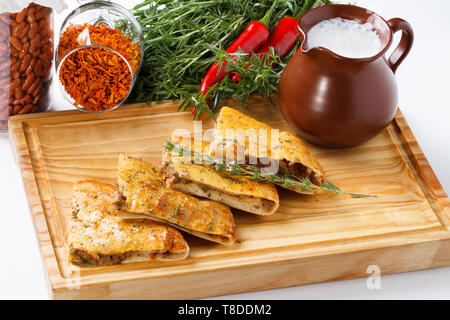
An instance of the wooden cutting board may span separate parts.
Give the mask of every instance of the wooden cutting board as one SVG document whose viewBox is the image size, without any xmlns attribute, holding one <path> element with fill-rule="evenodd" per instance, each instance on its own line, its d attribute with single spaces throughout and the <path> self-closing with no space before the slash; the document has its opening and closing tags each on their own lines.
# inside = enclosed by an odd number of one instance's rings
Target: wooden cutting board
<svg viewBox="0 0 450 320">
<path fill-rule="evenodd" d="M 124 106 L 113 112 L 102 114 L 86 114 L 76 111 L 68 111 L 17 116 L 10 119 L 10 138 L 21 170 L 30 207 L 48 277 L 49 290 L 54 298 L 106 299 L 137 298 L 181 299 L 207 297 L 320 282 L 369 276 L 378 267 L 382 274 L 446 266 L 450 265 L 450 202 L 425 157 L 400 111 L 391 126 L 367 143 L 357 148 L 342 150 L 323 149 L 311 146 L 311 151 L 319 160 L 325 169 L 329 179 L 348 192 L 376 194 L 378 198 L 352 199 L 346 196 L 304 196 L 280 189 L 280 208 L 274 215 L 263 217 L 235 211 L 238 241 L 234 246 L 228 247 L 185 235 L 192 251 L 187 260 L 175 262 L 148 262 L 114 266 L 80 268 L 72 266 L 68 261 L 66 242 L 71 211 L 72 183 L 84 179 L 93 179 L 101 182 L 114 183 L 118 156 L 122 152 L 160 165 L 163 144 L 175 129 L 195 129 L 189 113 L 176 113 L 177 104 L 169 102 L 148 107 L 141 105 Z M 279 112 L 264 100 L 256 98 L 243 112 L 274 127 L 289 130 Z M 213 121 L 205 120 L 202 124 L 204 130 L 213 127 Z M 230 101 L 229 105 L 239 108 L 238 102 Z"/>
</svg>

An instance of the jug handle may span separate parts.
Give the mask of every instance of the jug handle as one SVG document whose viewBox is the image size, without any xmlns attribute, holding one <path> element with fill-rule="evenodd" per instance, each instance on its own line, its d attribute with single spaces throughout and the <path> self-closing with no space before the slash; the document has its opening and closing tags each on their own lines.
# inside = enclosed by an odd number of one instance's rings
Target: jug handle
<svg viewBox="0 0 450 320">
<path fill-rule="evenodd" d="M 394 73 L 394 74 L 399 66 L 409 53 L 412 47 L 414 39 L 414 33 L 412 28 L 410 24 L 406 21 L 400 18 L 394 18 L 387 21 L 394 34 L 398 31 L 402 31 L 402 36 L 399 43 L 397 47 L 391 55 L 388 60 L 388 64 Z"/>
</svg>

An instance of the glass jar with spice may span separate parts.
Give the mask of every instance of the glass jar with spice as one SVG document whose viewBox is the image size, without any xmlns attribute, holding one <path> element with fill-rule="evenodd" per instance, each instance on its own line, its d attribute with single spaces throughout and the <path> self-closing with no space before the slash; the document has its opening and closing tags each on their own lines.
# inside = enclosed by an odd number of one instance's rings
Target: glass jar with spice
<svg viewBox="0 0 450 320">
<path fill-rule="evenodd" d="M 8 127 L 8 116 L 46 111 L 50 107 L 51 99 L 49 92 L 54 47 L 53 42 L 53 9 L 39 4 L 27 1 L 21 1 L 20 4 L 13 0 L 0 6 L 0 131 L 6 131 Z"/>
<path fill-rule="evenodd" d="M 56 61 L 59 84 L 64 97 L 76 107 L 84 112 L 102 112 L 114 110 L 124 102 L 130 93 L 136 80 L 143 59 L 143 39 L 141 27 L 128 10 L 117 4 L 104 1 L 95 1 L 83 5 L 74 10 L 65 20 L 62 26 L 59 42 L 57 48 Z"/>
</svg>

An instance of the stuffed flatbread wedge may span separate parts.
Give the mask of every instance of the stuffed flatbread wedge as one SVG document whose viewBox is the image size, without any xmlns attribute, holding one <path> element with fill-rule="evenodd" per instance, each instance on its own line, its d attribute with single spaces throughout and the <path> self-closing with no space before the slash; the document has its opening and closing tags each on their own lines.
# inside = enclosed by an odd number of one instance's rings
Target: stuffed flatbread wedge
<svg viewBox="0 0 450 320">
<path fill-rule="evenodd" d="M 277 136 L 271 127 L 241 113 L 236 110 L 229 107 L 223 107 L 220 113 L 214 130 L 210 148 L 210 155 L 216 158 L 221 157 L 228 151 L 222 151 L 231 149 L 236 153 L 243 153 L 245 163 L 255 163 L 258 165 L 276 162 L 278 163 L 278 174 L 282 174 L 287 173 L 299 179 L 308 178 L 314 184 L 318 186 L 322 185 L 325 181 L 324 171 L 318 161 L 311 155 L 303 141 L 296 136 L 288 132 L 281 132 Z M 319 189 L 309 190 L 299 187 L 298 188 L 292 187 L 291 190 L 303 194 L 308 194 L 313 193 Z M 253 146 L 250 142 L 254 142 Z"/>
<path fill-rule="evenodd" d="M 227 245 L 233 244 L 235 240 L 235 225 L 234 218 L 229 207 L 213 201 L 202 201 L 196 198 L 165 187 L 165 182 L 160 170 L 141 160 L 121 155 L 119 161 L 117 205 L 125 212 L 144 215 L 151 219 L 167 223 L 186 232 L 205 239 Z"/>
<path fill-rule="evenodd" d="M 259 215 L 269 215 L 274 213 L 277 209 L 279 205 L 279 198 L 278 193 L 274 185 L 270 183 L 252 181 L 242 176 L 231 176 L 226 173 L 216 171 L 213 166 L 208 165 L 204 163 L 200 164 L 190 163 L 181 156 L 171 152 L 165 149 L 163 155 L 163 165 L 165 172 L 166 185 L 171 188 L 178 191 L 206 198 L 223 203 L 229 206 L 240 210 Z M 194 140 L 187 140 L 186 144 L 182 138 L 172 138 L 168 140 L 173 143 L 181 144 L 191 150 L 193 150 Z M 201 153 L 209 150 L 209 144 L 203 141 Z"/>
<path fill-rule="evenodd" d="M 69 251 L 71 263 L 81 265 L 111 265 L 143 261 L 159 260 L 166 261 L 181 260 L 187 258 L 189 251 L 189 247 L 180 232 L 173 228 L 147 219 L 137 219 L 123 220 L 118 216 L 118 212 L 111 208 L 112 199 L 117 189 L 113 186 L 92 181 L 82 181 L 74 184 L 73 203 L 73 212 L 71 222 L 71 230 L 69 236 Z"/>
</svg>

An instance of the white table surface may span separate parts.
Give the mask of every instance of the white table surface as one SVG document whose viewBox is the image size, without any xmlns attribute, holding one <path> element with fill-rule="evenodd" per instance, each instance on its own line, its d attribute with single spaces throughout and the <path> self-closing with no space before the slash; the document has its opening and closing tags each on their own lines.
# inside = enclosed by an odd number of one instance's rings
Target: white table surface
<svg viewBox="0 0 450 320">
<path fill-rule="evenodd" d="M 400 17 L 410 22 L 415 30 L 415 42 L 412 52 L 399 69 L 397 75 L 400 92 L 400 106 L 419 143 L 446 192 L 450 195 L 450 10 L 450 0 L 358 0 L 356 4 L 373 10 L 386 18 Z M 44 273 L 37 241 L 28 206 L 19 170 L 14 161 L 7 136 L 0 135 L 0 192 L 2 203 L 0 230 L 0 248 L 2 255 L 0 262 L 0 299 L 47 299 L 48 295 Z M 365 279 L 350 280 L 264 291 L 221 297 L 227 299 L 450 299 L 450 268 L 441 268 L 428 270 L 381 276 L 381 289 L 368 290 Z M 60 109 L 70 108 L 57 93 L 55 104 Z M 116 1 L 129 6 L 139 1 L 134 0 L 126 1 Z"/>
</svg>

